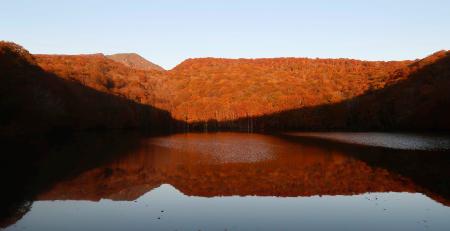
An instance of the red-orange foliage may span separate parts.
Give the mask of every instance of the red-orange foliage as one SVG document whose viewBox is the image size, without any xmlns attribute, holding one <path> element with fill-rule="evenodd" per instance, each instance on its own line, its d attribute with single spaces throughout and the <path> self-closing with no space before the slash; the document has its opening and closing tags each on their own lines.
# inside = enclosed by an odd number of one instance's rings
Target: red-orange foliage
<svg viewBox="0 0 450 231">
<path fill-rule="evenodd" d="M 318 68 L 314 66 L 317 61 L 305 59 L 237 60 L 203 59 L 186 61 L 170 72 L 148 72 L 130 69 L 106 59 L 102 54 L 96 55 L 62 56 L 37 55 L 37 60 L 44 69 L 56 73 L 64 78 L 81 82 L 83 84 L 98 90 L 123 96 L 141 103 L 151 104 L 171 111 L 174 117 L 181 120 L 198 121 L 213 119 L 218 120 L 226 120 L 249 116 L 253 116 L 271 113 L 287 109 L 336 101 L 357 95 L 368 88 L 369 81 L 364 81 L 364 75 L 358 73 L 358 69 L 380 75 L 383 64 L 370 65 L 352 68 L 348 67 L 353 61 L 358 64 L 361 62 L 348 60 L 327 60 Z M 314 85 L 318 83 L 323 83 L 321 88 Z M 321 72 L 321 68 L 327 70 L 328 73 Z M 357 87 L 347 86 L 354 83 Z M 314 79 L 308 76 L 316 76 Z M 337 63 L 335 68 L 333 63 Z M 346 88 L 342 87 L 347 84 Z"/>
<path fill-rule="evenodd" d="M 251 116 L 259 116 L 288 110 L 340 102 L 360 95 L 368 91 L 382 88 L 394 80 L 391 75 L 394 71 L 407 65 L 411 61 L 395 62 L 373 62 L 343 59 L 317 59 L 295 58 L 255 59 L 225 59 L 205 58 L 203 59 L 191 59 L 182 63 L 167 73 L 169 77 L 165 79 L 164 85 L 168 88 L 168 94 L 165 98 L 170 99 L 171 105 L 166 109 L 170 110 L 175 118 L 182 120 L 186 119 L 190 122 L 212 120 L 224 121 Z"/>
<path fill-rule="evenodd" d="M 413 74 L 437 62 L 446 56 L 447 52 L 440 52 L 419 61 L 404 61 L 378 62 L 343 59 L 276 58 L 268 59 L 224 59 L 212 58 L 188 59 L 170 71 L 145 71 L 135 70 L 114 62 L 101 55 L 57 56 L 37 55 L 38 64 L 48 71 L 56 73 L 64 78 L 74 80 L 98 90 L 113 94 L 169 111 L 175 119 L 192 123 L 203 124 L 207 121 L 227 122 L 252 118 L 261 118 L 253 126 L 253 121 L 244 122 L 245 126 L 259 128 L 276 128 L 341 129 L 352 128 L 375 129 L 395 127 L 401 124 L 407 128 L 412 122 L 412 118 L 400 121 L 407 114 L 421 114 L 404 106 L 410 98 L 418 100 L 406 105 L 413 107 L 422 103 L 416 95 L 427 94 L 429 106 L 443 98 L 439 105 L 450 104 L 448 97 L 439 85 L 445 85 L 446 76 L 439 78 L 440 83 L 427 80 L 434 84 L 412 84 L 410 92 L 418 91 L 422 93 L 403 97 L 406 93 L 404 88 L 387 91 L 385 89 L 406 81 L 412 76 L 419 75 L 426 79 L 426 73 Z M 395 101 L 396 111 L 403 110 L 405 115 L 398 114 L 395 118 L 390 118 L 393 110 L 388 108 L 389 103 Z M 436 71 L 440 75 L 448 75 L 449 71 L 442 68 Z M 422 124 L 421 129 L 432 128 L 432 124 Z M 236 125 L 225 125 L 220 127 L 236 127 Z M 432 93 L 437 89 L 441 89 L 441 93 Z M 392 99 L 386 103 L 386 98 Z"/>
<path fill-rule="evenodd" d="M 226 125 L 231 121 L 248 120 L 245 126 L 258 128 L 329 129 L 387 128 L 406 127 L 421 119 L 415 115 L 426 116 L 426 111 L 440 107 L 448 107 L 450 103 L 449 94 L 446 87 L 449 78 L 448 61 L 449 52 L 440 52 L 419 61 L 401 61 L 379 62 L 344 59 L 275 58 L 267 59 L 224 59 L 212 58 L 188 59 L 170 71 L 151 70 L 147 71 L 134 69 L 100 54 L 88 55 L 41 55 L 29 56 L 44 70 L 70 82 L 80 84 L 104 93 L 168 111 L 174 119 L 204 126 L 237 127 L 234 125 Z M 431 123 L 419 125 L 421 129 L 436 128 L 444 123 L 439 122 L 435 126 Z M 416 105 L 421 105 L 421 111 L 412 110 Z M 396 118 L 391 117 L 395 112 Z"/>
<path fill-rule="evenodd" d="M 119 81 L 111 81 L 114 77 L 109 75 L 108 68 L 114 68 L 116 64 L 122 66 L 112 61 L 104 63 L 98 55 L 89 56 L 94 60 L 99 60 L 99 63 L 87 62 L 84 56 L 73 56 L 77 62 L 68 62 L 63 58 L 59 59 L 65 65 L 57 66 L 61 63 L 49 61 L 48 66 L 55 65 L 61 69 L 49 71 L 43 70 L 37 63 L 34 56 L 30 55 L 26 50 L 16 44 L 0 41 L 0 135 L 17 136 L 15 135 L 35 133 L 39 134 L 54 130 L 105 128 L 127 128 L 134 127 L 165 128 L 169 126 L 170 114 L 147 105 L 139 104 L 137 98 L 144 89 L 138 86 L 139 80 L 129 81 L 122 79 L 123 85 L 128 86 L 125 91 L 121 91 Z M 119 67 L 119 73 L 130 78 L 145 78 L 146 73 L 142 76 L 133 74 L 134 70 L 124 68 L 130 72 L 121 72 Z M 46 57 L 39 58 L 40 64 L 44 67 Z M 113 89 L 118 89 L 116 95 L 109 94 Z M 126 96 L 128 90 L 132 92 Z"/>
<path fill-rule="evenodd" d="M 137 70 L 127 67 L 120 63 L 110 60 L 102 54 L 94 54 L 92 55 L 35 55 L 36 60 L 43 69 L 56 74 L 65 79 L 77 82 L 92 88 L 106 93 L 110 93 L 141 103 L 151 105 L 156 104 L 155 99 L 156 87 L 160 87 L 161 77 L 163 72 L 154 70 L 150 71 Z"/>
<path fill-rule="evenodd" d="M 165 72 L 135 70 L 109 60 L 102 54 L 90 55 L 36 55 L 39 65 L 48 71 L 56 73 L 64 78 L 76 81 L 98 90 L 119 95 L 138 102 L 155 106 L 170 111 L 175 119 L 191 122 L 214 120 L 220 121 L 231 120 L 251 116 L 259 116 L 292 109 L 339 102 L 360 95 L 369 90 L 376 90 L 393 81 L 390 73 L 410 63 L 409 61 L 399 62 L 372 62 L 343 59 L 317 59 L 295 58 L 261 59 L 217 59 L 211 58 L 187 60 L 172 70 Z"/>
</svg>

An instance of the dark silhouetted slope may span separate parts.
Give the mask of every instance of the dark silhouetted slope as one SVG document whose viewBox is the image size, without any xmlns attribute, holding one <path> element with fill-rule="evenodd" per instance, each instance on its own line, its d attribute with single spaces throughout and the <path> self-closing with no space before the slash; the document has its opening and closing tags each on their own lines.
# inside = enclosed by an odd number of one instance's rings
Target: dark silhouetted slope
<svg viewBox="0 0 450 231">
<path fill-rule="evenodd" d="M 35 55 L 37 63 L 46 71 L 57 74 L 61 78 L 79 83 L 102 92 L 119 96 L 142 104 L 151 105 L 155 105 L 156 95 L 160 90 L 164 88 L 161 84 L 164 74 L 159 71 L 146 71 L 134 69 L 106 58 L 103 54 L 96 54 L 92 55 Z"/>
<path fill-rule="evenodd" d="M 169 113 L 163 111 L 147 105 L 143 105 L 119 95 L 108 94 L 91 88 L 86 84 L 59 76 L 57 72 L 51 72 L 44 70 L 39 66 L 34 57 L 21 47 L 12 43 L 0 42 L 0 134 L 10 136 L 21 134 L 46 132 L 56 130 L 72 130 L 102 128 L 120 128 L 143 127 L 158 129 L 167 129 L 171 120 Z"/>
<path fill-rule="evenodd" d="M 326 103 L 314 106 L 304 107 L 258 117 L 240 119 L 221 123 L 222 126 L 247 127 L 250 119 L 253 129 L 288 130 L 367 130 L 409 130 L 432 131 L 446 131 L 450 130 L 450 85 L 450 51 L 441 51 L 426 58 L 412 63 L 393 72 L 388 78 L 394 80 L 385 87 L 368 91 L 361 95 L 336 103 Z"/>
<path fill-rule="evenodd" d="M 179 121 L 190 123 L 189 128 L 205 128 L 260 130 L 312 129 L 317 130 L 392 130 L 396 129 L 431 130 L 449 130 L 450 126 L 447 121 L 449 101 L 449 73 L 448 52 L 442 51 L 421 60 L 384 62 L 343 59 L 276 58 L 266 59 L 226 59 L 210 58 L 188 59 L 170 71 L 144 70 L 128 67 L 101 54 L 87 55 L 24 55 L 22 59 L 33 65 L 35 69 L 39 69 L 73 85 L 82 86 L 138 104 L 153 108 L 159 108 L 170 112 L 171 116 Z M 9 66 L 15 60 L 5 56 L 2 62 Z M 17 73 L 27 71 L 18 64 L 14 67 Z M 189 127 L 180 122 L 178 127 L 185 129 Z M 66 97 L 64 91 L 56 94 Z"/>
</svg>

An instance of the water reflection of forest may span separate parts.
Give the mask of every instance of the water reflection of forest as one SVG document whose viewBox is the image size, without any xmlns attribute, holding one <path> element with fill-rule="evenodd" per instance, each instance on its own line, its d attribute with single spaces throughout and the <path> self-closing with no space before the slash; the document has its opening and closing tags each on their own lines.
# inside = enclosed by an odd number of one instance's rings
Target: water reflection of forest
<svg viewBox="0 0 450 231">
<path fill-rule="evenodd" d="M 325 147 L 300 144 L 264 135 L 252 135 L 237 133 L 220 133 L 216 134 L 183 134 L 160 138 L 143 139 L 139 148 L 131 154 L 107 164 L 90 169 L 67 181 L 58 182 L 49 190 L 39 195 L 38 199 L 81 199 L 98 200 L 103 197 L 118 200 L 132 200 L 159 185 L 169 183 L 187 195 L 205 196 L 206 197 L 224 195 L 297 196 L 328 195 L 349 195 L 370 192 L 423 192 L 443 202 L 447 201 L 434 194 L 426 186 L 415 183 L 415 179 L 382 165 L 384 160 L 387 165 L 397 164 L 398 169 L 411 167 L 409 162 L 389 163 L 390 159 L 382 156 L 380 150 L 368 152 L 365 159 L 361 158 L 364 154 L 358 156 L 350 150 L 338 150 L 329 145 Z M 429 163 L 422 161 L 418 153 L 410 152 L 411 161 L 421 161 L 414 164 L 434 164 L 433 170 L 438 171 L 435 165 L 447 159 L 442 159 L 436 163 Z M 399 158 L 404 157 L 403 153 L 390 151 Z M 437 153 L 429 153 L 431 159 L 436 157 Z M 424 177 L 430 172 L 422 172 Z M 243 153 L 236 155 L 239 150 Z"/>
<path fill-rule="evenodd" d="M 103 198 L 115 200 L 134 200 L 149 191 L 163 184 L 170 184 L 186 195 L 203 197 L 247 195 L 289 197 L 321 195 L 352 195 L 370 192 L 420 192 L 445 205 L 449 205 L 448 170 L 449 156 L 444 152 L 395 151 L 329 143 L 320 143 L 293 138 L 241 133 L 213 133 L 205 134 L 197 133 L 150 137 L 145 137 L 135 134 L 107 134 L 74 136 L 70 141 L 57 145 L 49 151 L 45 157 L 30 169 L 34 174 L 24 174 L 23 181 L 12 183 L 10 188 L 18 194 L 10 197 L 8 203 L 14 197 L 22 206 L 10 206 L 16 213 L 15 220 L 20 218 L 27 210 L 27 201 L 42 200 L 88 200 L 97 201 Z M 19 192 L 27 192 L 21 197 Z"/>
</svg>

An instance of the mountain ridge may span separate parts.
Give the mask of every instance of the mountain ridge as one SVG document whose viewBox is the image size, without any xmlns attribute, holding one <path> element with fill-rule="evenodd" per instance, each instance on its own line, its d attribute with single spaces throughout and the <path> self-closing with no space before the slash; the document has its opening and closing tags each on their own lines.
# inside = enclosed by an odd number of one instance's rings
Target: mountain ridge
<svg viewBox="0 0 450 231">
<path fill-rule="evenodd" d="M 118 54 L 106 55 L 104 56 L 110 59 L 123 64 L 127 66 L 135 69 L 144 70 L 150 70 L 165 71 L 165 69 L 158 65 L 153 63 L 136 53 L 116 53 Z"/>
<path fill-rule="evenodd" d="M 414 61 L 363 61 L 351 59 L 270 58 L 258 59 L 231 59 L 211 58 L 189 59 L 183 62 L 173 69 L 166 71 L 136 69 L 112 60 L 103 54 L 83 55 L 33 55 L 21 50 L 17 44 L 1 42 L 0 47 L 2 51 L 1 63 L 3 80 L 10 81 L 22 75 L 21 64 L 26 72 L 32 66 L 40 70 L 30 75 L 52 75 L 55 80 L 59 79 L 100 92 L 111 97 L 116 97 L 170 113 L 170 118 L 177 122 L 172 126 L 181 129 L 200 129 L 275 130 L 298 129 L 318 130 L 329 129 L 358 130 L 364 129 L 375 130 L 395 129 L 450 130 L 450 125 L 443 120 L 450 107 L 450 91 L 447 87 L 450 76 L 449 51 L 439 51 L 422 59 Z M 12 91 L 10 97 L 23 97 Z M 11 67 L 15 67 L 14 72 L 9 71 Z M 41 81 L 34 77 L 29 80 Z M 21 60 L 14 58 L 23 56 Z"/>
</svg>

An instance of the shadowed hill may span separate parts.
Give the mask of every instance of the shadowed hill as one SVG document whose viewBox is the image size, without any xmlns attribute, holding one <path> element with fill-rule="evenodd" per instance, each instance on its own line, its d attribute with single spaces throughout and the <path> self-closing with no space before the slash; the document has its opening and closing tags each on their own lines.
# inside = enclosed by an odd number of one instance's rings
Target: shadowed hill
<svg viewBox="0 0 450 231">
<path fill-rule="evenodd" d="M 123 97 L 136 102 L 149 105 L 155 105 L 156 94 L 164 87 L 160 84 L 164 77 L 162 72 L 158 71 L 146 71 L 134 69 L 109 59 L 102 54 L 95 54 L 93 55 L 34 55 L 39 66 L 48 72 L 54 73 L 63 79 L 70 80 L 97 90 L 103 92 Z"/>
<path fill-rule="evenodd" d="M 122 53 L 118 54 L 108 55 L 106 57 L 110 59 L 123 64 L 127 66 L 135 69 L 144 70 L 150 70 L 165 71 L 163 68 L 147 60 L 139 55 L 135 53 Z"/>
<path fill-rule="evenodd" d="M 172 120 L 169 113 L 148 105 L 144 105 L 118 95 L 113 95 L 98 91 L 80 83 L 60 76 L 56 72 L 51 73 L 42 69 L 37 63 L 34 57 L 21 47 L 12 43 L 0 42 L 0 134 L 12 137 L 22 134 L 39 133 L 57 130 L 71 130 L 105 128 L 130 128 L 143 127 L 151 129 L 168 129 Z M 101 55 L 93 55 L 96 57 Z"/>
<path fill-rule="evenodd" d="M 224 59 L 212 58 L 188 59 L 170 71 L 146 70 L 139 70 L 114 61 L 102 54 L 86 55 L 28 55 L 28 61 L 34 64 L 34 68 L 52 75 L 61 81 L 65 80 L 72 85 L 83 86 L 146 107 L 164 109 L 180 122 L 175 124 L 180 128 L 186 129 L 185 123 L 190 123 L 189 129 L 237 129 L 253 131 L 262 130 L 312 129 L 317 130 L 385 130 L 389 129 L 440 130 L 449 130 L 450 126 L 447 118 L 449 114 L 449 69 L 448 52 L 442 51 L 421 60 L 382 62 L 345 59 L 274 58 L 268 59 Z M 56 95 L 66 95 L 57 86 Z M 15 73 L 24 72 L 19 66 L 15 66 Z M 4 56 L 2 62 L 6 63 L 15 61 L 7 61 L 8 57 Z M 45 106 L 34 103 L 36 108 Z M 76 101 L 69 100 L 73 106 Z M 73 121 L 80 120 L 72 116 Z M 91 102 L 92 108 L 97 103 Z M 56 97 L 47 96 L 52 100 Z"/>
<path fill-rule="evenodd" d="M 301 109 L 270 115 L 265 118 L 260 118 L 260 122 L 267 121 L 273 122 L 268 127 L 279 128 L 276 124 L 281 122 L 280 126 L 291 129 L 298 129 L 305 128 L 312 129 L 316 128 L 329 129 L 378 130 L 425 130 L 429 131 L 436 130 L 450 130 L 450 86 L 450 51 L 436 53 L 422 60 L 416 62 L 402 69 L 396 71 L 394 75 L 403 80 L 381 89 L 370 91 L 360 96 L 339 103 Z M 293 120 L 285 120 L 289 117 Z"/>
<path fill-rule="evenodd" d="M 383 87 L 367 89 L 363 94 L 336 102 L 324 102 L 317 105 L 300 107 L 275 113 L 268 113 L 262 116 L 243 116 L 237 119 L 227 121 L 211 120 L 207 123 L 203 122 L 191 124 L 191 128 L 229 128 L 247 130 L 379 130 L 414 130 L 431 131 L 442 130 L 446 131 L 450 130 L 450 83 L 450 51 L 441 51 L 421 60 L 411 63 L 392 72 L 384 78 Z"/>
</svg>

